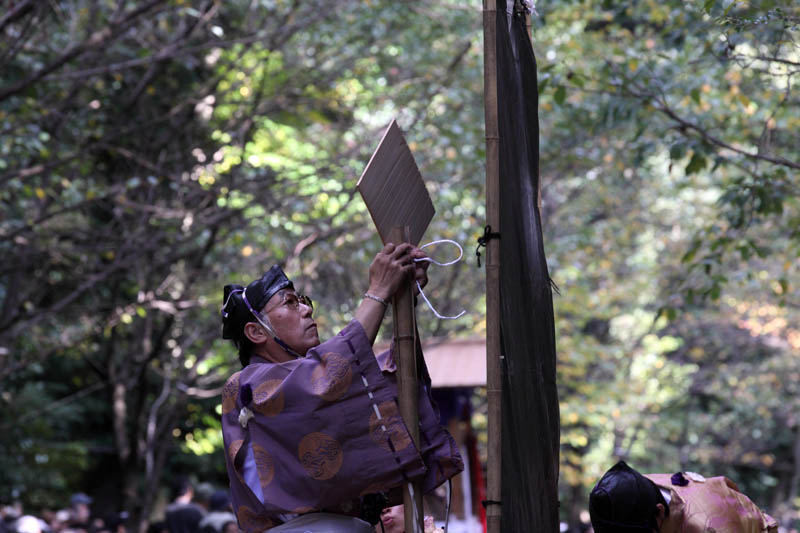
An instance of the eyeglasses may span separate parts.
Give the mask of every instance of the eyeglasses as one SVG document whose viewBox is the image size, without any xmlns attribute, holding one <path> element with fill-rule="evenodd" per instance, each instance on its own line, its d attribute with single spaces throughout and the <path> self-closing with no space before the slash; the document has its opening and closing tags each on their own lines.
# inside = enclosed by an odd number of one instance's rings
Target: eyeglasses
<svg viewBox="0 0 800 533">
<path fill-rule="evenodd" d="M 285 306 L 291 310 L 298 311 L 301 304 L 307 306 L 313 311 L 313 303 L 310 297 L 301 294 L 289 293 L 288 292 L 283 294 L 283 298 L 281 302 L 270 309 L 264 311 L 267 313 L 281 306 Z"/>
</svg>

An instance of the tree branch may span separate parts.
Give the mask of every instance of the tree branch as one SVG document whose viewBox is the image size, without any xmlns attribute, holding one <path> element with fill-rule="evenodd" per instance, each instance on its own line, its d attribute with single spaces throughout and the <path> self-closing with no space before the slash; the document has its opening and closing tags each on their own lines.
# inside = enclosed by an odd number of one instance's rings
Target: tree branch
<svg viewBox="0 0 800 533">
<path fill-rule="evenodd" d="M 0 17 L 0 32 L 9 23 L 23 16 L 33 8 L 33 0 L 24 0 L 17 3 Z"/>
<path fill-rule="evenodd" d="M 682 118 L 665 103 L 658 105 L 654 105 L 655 109 L 666 115 L 679 124 L 688 130 L 693 130 L 704 139 L 712 144 L 754 160 L 763 160 L 777 165 L 784 166 L 795 169 L 800 169 L 800 163 L 788 160 L 781 157 L 774 157 L 767 154 L 752 153 L 742 149 L 733 146 L 712 135 L 706 130 L 697 125 Z"/>
<path fill-rule="evenodd" d="M 24 80 L 4 89 L 0 90 L 0 102 L 24 90 L 32 84 L 88 51 L 102 46 L 111 38 L 117 35 L 137 18 L 165 0 L 152 0 L 131 12 L 121 21 L 113 21 L 106 27 L 93 33 L 82 42 L 69 48 L 64 54 L 48 65 L 42 68 Z"/>
</svg>

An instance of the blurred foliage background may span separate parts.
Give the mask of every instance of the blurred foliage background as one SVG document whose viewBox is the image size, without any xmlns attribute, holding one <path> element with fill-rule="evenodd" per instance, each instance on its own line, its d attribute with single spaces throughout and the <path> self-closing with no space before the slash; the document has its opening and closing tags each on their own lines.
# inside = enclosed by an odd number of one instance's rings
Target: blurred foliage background
<svg viewBox="0 0 800 533">
<path fill-rule="evenodd" d="M 223 284 L 253 280 L 272 263 L 281 262 L 300 290 L 313 296 L 321 331 L 329 336 L 348 321 L 367 282 L 366 269 L 380 244 L 354 185 L 389 119 L 398 117 L 428 185 L 438 212 L 425 238 L 453 238 L 470 250 L 484 227 L 481 2 L 299 1 L 76 0 L 57 2 L 14 0 L 0 14 L 0 496 L 32 508 L 63 507 L 71 491 L 89 491 L 111 510 L 126 508 L 143 527 L 157 504 L 158 488 L 186 472 L 224 485 L 218 398 L 224 378 L 238 366 L 234 349 L 220 339 L 219 309 Z M 800 144 L 798 9 L 789 2 L 722 0 L 665 1 L 554 0 L 540 3 L 531 23 L 539 65 L 543 220 L 550 272 L 561 293 L 555 297 L 562 431 L 560 491 L 562 519 L 576 524 L 594 481 L 619 457 L 643 471 L 689 470 L 731 477 L 759 504 L 786 522 L 800 510 L 800 214 L 797 148 Z M 470 259 L 448 269 L 432 268 L 429 295 L 444 313 L 471 310 L 462 320 L 440 322 L 421 309 L 420 324 L 424 336 L 479 336 L 484 334 L 483 272 Z M 474 422 L 486 424 L 479 405 Z"/>
</svg>

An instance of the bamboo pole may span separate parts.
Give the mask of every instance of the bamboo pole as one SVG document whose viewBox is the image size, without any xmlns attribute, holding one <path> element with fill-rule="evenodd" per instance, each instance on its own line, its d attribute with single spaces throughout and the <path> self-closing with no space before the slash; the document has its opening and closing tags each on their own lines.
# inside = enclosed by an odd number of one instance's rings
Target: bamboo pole
<svg viewBox="0 0 800 533">
<path fill-rule="evenodd" d="M 501 533 L 501 508 L 500 504 L 502 491 L 501 481 L 502 373 L 500 333 L 500 296 L 499 291 L 500 271 L 500 240 L 489 238 L 486 247 L 486 319 L 488 427 L 488 441 L 486 509 L 487 533 Z M 483 0 L 485 141 L 486 145 L 486 216 L 492 232 L 500 232 L 499 136 L 498 121 L 496 33 L 496 0 Z"/>
<path fill-rule="evenodd" d="M 536 168 L 536 176 L 540 177 L 537 180 L 537 205 L 541 217 L 542 206 L 541 183 L 541 177 L 540 168 Z M 531 46 L 533 46 L 532 37 L 532 23 L 533 13 L 526 13 L 525 17 L 526 21 L 526 26 L 528 39 L 531 41 Z M 537 92 L 538 90 L 538 80 L 537 82 Z M 537 100 L 538 103 L 538 97 Z"/>
<path fill-rule="evenodd" d="M 415 321 L 411 279 L 409 277 L 393 298 L 393 317 L 394 335 L 398 356 L 396 361 L 398 384 L 398 400 L 400 413 L 416 447 L 420 450 L 418 391 L 418 373 L 416 361 Z M 422 491 L 421 482 L 412 482 L 413 496 L 407 483 L 403 489 L 405 531 L 411 533 L 424 531 L 423 520 Z M 389 241 L 395 244 L 409 242 L 409 227 L 395 227 L 390 234 Z M 417 519 L 417 526 L 415 526 L 415 515 Z"/>
<path fill-rule="evenodd" d="M 528 38 L 532 41 L 532 13 L 526 13 L 525 17 L 526 21 L 526 26 Z"/>
</svg>

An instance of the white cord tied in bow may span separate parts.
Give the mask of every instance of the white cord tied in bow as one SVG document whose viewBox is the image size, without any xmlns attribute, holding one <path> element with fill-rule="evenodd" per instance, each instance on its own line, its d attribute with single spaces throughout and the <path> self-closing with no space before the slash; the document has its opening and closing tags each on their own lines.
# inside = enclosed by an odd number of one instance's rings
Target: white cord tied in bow
<svg viewBox="0 0 800 533">
<path fill-rule="evenodd" d="M 441 266 L 448 266 L 456 263 L 461 260 L 463 253 L 462 247 L 455 241 L 447 239 L 442 239 L 440 240 L 436 240 L 419 247 L 421 249 L 434 245 L 444 243 L 449 243 L 455 245 L 459 250 L 459 256 L 454 260 L 444 263 L 439 262 L 429 257 L 413 259 L 416 262 L 429 262 Z M 418 280 L 417 285 L 420 294 L 425 302 L 434 314 L 440 319 L 456 319 L 466 314 L 465 310 L 454 316 L 446 316 L 439 314 L 425 295 Z"/>
</svg>

